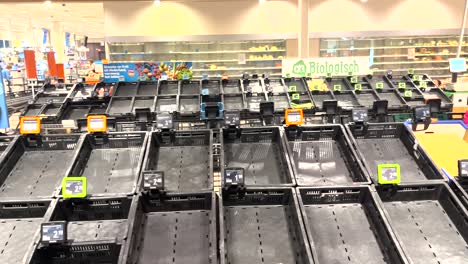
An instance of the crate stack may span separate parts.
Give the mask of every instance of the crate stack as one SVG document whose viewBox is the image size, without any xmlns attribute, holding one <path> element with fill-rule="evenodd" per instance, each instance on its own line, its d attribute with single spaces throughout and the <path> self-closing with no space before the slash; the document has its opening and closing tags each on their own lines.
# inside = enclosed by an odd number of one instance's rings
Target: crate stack
<svg viewBox="0 0 468 264">
<path fill-rule="evenodd" d="M 415 138 L 407 124 L 388 122 L 375 123 L 315 124 L 316 112 L 326 108 L 330 100 L 338 105 L 341 115 L 357 107 L 372 109 L 374 101 L 388 100 L 389 111 L 409 111 L 425 93 L 439 93 L 433 90 L 421 90 L 412 79 L 373 76 L 358 78 L 329 78 L 325 80 L 330 90 L 312 88 L 309 80 L 296 78 L 141 82 L 117 84 L 112 98 L 75 101 L 68 96 L 61 113 L 82 119 L 93 109 L 106 109 L 113 131 L 125 124 L 148 122 L 147 130 L 135 125 L 136 131 L 55 135 L 0 137 L 0 215 L 0 228 L 5 233 L 0 249 L 0 263 L 152 263 L 237 264 L 290 263 L 468 263 L 468 203 L 462 190 L 454 191 Z M 66 199 L 61 192 L 62 177 L 86 176 L 88 197 L 80 199 Z M 57 244 L 41 244 L 41 224 L 51 222 L 65 223 L 68 241 Z M 317 107 L 306 111 L 306 124 L 302 126 L 284 126 L 282 118 L 285 109 L 310 103 Z M 381 164 L 400 164 L 401 185 L 379 185 L 377 167 Z M 416 97 L 407 101 L 397 87 L 403 81 Z M 230 122 L 218 116 L 220 109 L 226 115 L 234 112 L 240 120 Z M 150 109 L 146 122 L 142 121 L 139 109 Z M 168 125 L 159 119 L 168 116 L 172 117 Z M 266 108 L 273 102 L 274 108 Z"/>
</svg>

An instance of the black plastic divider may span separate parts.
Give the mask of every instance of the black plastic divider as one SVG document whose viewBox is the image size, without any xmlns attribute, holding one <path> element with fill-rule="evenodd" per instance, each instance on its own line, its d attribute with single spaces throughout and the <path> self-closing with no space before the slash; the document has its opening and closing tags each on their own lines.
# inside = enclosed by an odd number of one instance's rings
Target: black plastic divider
<svg viewBox="0 0 468 264">
<path fill-rule="evenodd" d="M 165 194 L 159 197 L 153 197 L 143 194 L 136 196 L 130 216 L 130 232 L 121 262 L 130 264 L 139 263 L 175 263 L 214 264 L 218 263 L 217 246 L 217 210 L 216 195 L 211 192 L 201 193 L 175 194 Z"/>
<path fill-rule="evenodd" d="M 136 95 L 137 93 L 138 86 L 138 82 L 120 82 L 118 83 L 117 84 L 116 89 L 113 93 L 113 96 L 124 97 L 131 97 Z"/>
<path fill-rule="evenodd" d="M 164 80 L 160 80 L 158 84 L 158 95 L 175 95 L 179 94 L 179 81 L 174 81 Z"/>
<path fill-rule="evenodd" d="M 224 129 L 222 132 L 222 149 L 223 147 L 222 159 L 223 173 L 225 168 L 244 168 L 245 185 L 249 186 L 263 187 L 284 186 L 295 186 L 295 181 L 289 160 L 285 139 L 282 130 L 278 127 L 260 127 L 256 128 Z"/>
<path fill-rule="evenodd" d="M 73 162 L 64 175 L 68 177 L 79 176 L 87 177 L 87 191 L 89 196 L 130 195 L 136 193 L 138 180 L 140 174 L 147 142 L 147 132 L 117 132 L 100 135 L 90 134 L 85 135 L 77 153 L 73 159 Z"/>
<path fill-rule="evenodd" d="M 300 186 L 333 186 L 363 184 L 369 184 L 370 180 L 367 175 L 363 166 L 342 125 L 318 125 L 316 126 L 305 126 L 297 128 L 293 128 L 289 127 L 285 128 L 285 132 L 288 150 L 297 184 Z"/>
<path fill-rule="evenodd" d="M 329 187 L 297 188 L 299 204 L 302 212 L 305 227 L 316 264 L 323 263 L 406 263 L 405 257 L 387 221 L 383 216 L 382 209 L 373 196 L 369 186 L 358 186 L 354 187 Z"/>
<path fill-rule="evenodd" d="M 35 200 L 6 200 L 0 201 L 0 231 L 2 235 L 0 241 L 0 262 L 6 264 L 17 264 L 19 263 L 28 264 L 35 247 L 40 239 L 39 233 L 41 224 L 47 221 L 50 216 L 53 205 L 53 200 L 47 199 L 37 199 Z"/>
<path fill-rule="evenodd" d="M 219 210 L 220 264 L 241 264 L 248 263 L 252 264 L 273 263 L 293 264 L 297 263 L 306 264 L 314 263 L 312 258 L 300 212 L 295 190 L 291 188 L 247 188 L 245 195 L 230 194 L 223 191 L 220 200 Z"/>
<path fill-rule="evenodd" d="M 0 162 L 2 161 L 4 154 L 4 153 L 8 153 L 8 149 L 13 145 L 12 142 L 14 142 L 17 136 L 0 136 Z"/>
<path fill-rule="evenodd" d="M 374 123 L 365 125 L 347 124 L 346 128 L 351 138 L 354 147 L 361 158 L 362 162 L 374 184 L 378 184 L 377 179 L 377 168 L 378 164 L 399 164 L 401 168 L 401 183 L 421 183 L 428 180 L 435 180 L 446 181 L 433 162 L 419 144 L 417 144 L 414 137 L 404 123 Z"/>
<path fill-rule="evenodd" d="M 45 198 L 52 198 L 60 185 L 62 177 L 64 176 L 68 167 L 72 164 L 75 153 L 77 153 L 81 135 L 79 134 L 72 134 L 70 135 L 46 135 L 37 137 L 34 142 L 29 136 L 20 136 L 15 139 L 7 149 L 0 164 L 0 197 L 7 198 L 32 199 L 36 197 Z"/>
<path fill-rule="evenodd" d="M 377 194 L 385 215 L 402 247 L 405 254 L 411 263 L 465 263 L 468 258 L 468 212 L 445 183 L 421 183 L 412 185 L 408 184 L 396 186 L 376 186 Z"/>
<path fill-rule="evenodd" d="M 213 190 L 213 164 L 212 153 L 213 131 L 204 129 L 206 130 L 159 132 L 152 132 L 149 137 L 142 173 L 146 171 L 160 171 L 164 173 L 164 180 L 165 190 L 169 192 L 182 193 L 189 193 Z M 143 177 L 141 175 L 139 187 L 142 186 Z"/>
<path fill-rule="evenodd" d="M 58 199 L 54 208 L 49 221 L 65 221 L 67 230 L 68 241 L 64 244 L 56 245 L 38 245 L 35 249 L 32 258 L 31 264 L 61 264 L 70 263 L 74 264 L 89 263 L 123 263 L 124 246 L 128 237 L 129 232 L 130 220 L 129 222 L 131 208 L 134 203 L 135 196 L 122 196 L 120 197 L 108 197 L 73 200 L 68 200 Z"/>
</svg>

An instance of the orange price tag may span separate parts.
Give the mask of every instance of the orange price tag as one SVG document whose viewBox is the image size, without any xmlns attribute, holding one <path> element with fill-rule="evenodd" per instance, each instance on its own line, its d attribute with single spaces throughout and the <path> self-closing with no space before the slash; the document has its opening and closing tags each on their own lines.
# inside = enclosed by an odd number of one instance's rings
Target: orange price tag
<svg viewBox="0 0 468 264">
<path fill-rule="evenodd" d="M 284 119 L 285 117 L 285 124 L 289 126 L 294 125 L 303 125 L 305 121 L 304 122 L 304 118 L 303 109 L 286 109 Z"/>
<path fill-rule="evenodd" d="M 89 115 L 87 118 L 87 129 L 89 133 L 105 133 L 107 130 L 107 117 L 104 115 Z"/>
<path fill-rule="evenodd" d="M 41 121 L 40 117 L 35 116 L 33 117 L 21 117 L 20 122 L 20 133 L 24 135 L 35 135 L 40 134 L 41 128 Z"/>
</svg>

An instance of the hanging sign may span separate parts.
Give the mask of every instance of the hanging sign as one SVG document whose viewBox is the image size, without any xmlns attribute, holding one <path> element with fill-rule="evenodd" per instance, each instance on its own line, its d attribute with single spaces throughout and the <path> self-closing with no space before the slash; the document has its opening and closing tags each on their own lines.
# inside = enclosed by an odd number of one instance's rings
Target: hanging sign
<svg viewBox="0 0 468 264">
<path fill-rule="evenodd" d="M 297 77 L 305 77 L 308 75 L 325 77 L 329 74 L 336 76 L 347 76 L 351 73 L 353 75 L 366 75 L 369 71 L 369 56 L 364 57 L 352 57 L 330 58 L 320 58 L 298 59 L 286 59 L 282 60 L 282 76 L 286 76 Z"/>
</svg>

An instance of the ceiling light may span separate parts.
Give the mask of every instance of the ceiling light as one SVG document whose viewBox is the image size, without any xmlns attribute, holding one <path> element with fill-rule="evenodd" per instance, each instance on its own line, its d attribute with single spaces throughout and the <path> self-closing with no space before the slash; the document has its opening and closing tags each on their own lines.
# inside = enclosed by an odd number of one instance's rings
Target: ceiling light
<svg viewBox="0 0 468 264">
<path fill-rule="evenodd" d="M 52 4 L 52 1 L 48 0 L 44 1 L 44 5 L 45 4 L 49 5 Z"/>
<path fill-rule="evenodd" d="M 161 2 L 160 0 L 154 0 L 153 5 L 158 6 L 160 6 Z"/>
</svg>

